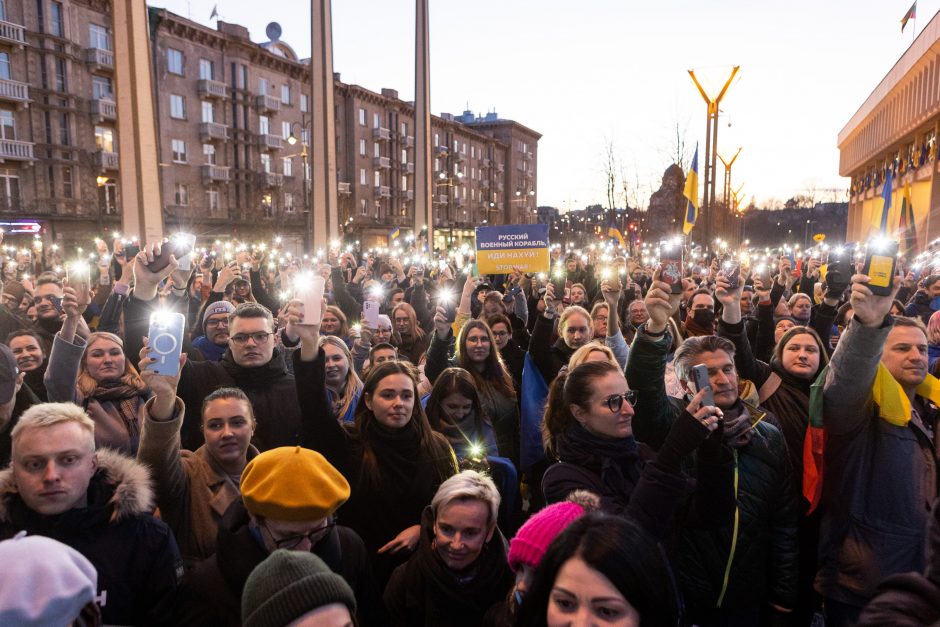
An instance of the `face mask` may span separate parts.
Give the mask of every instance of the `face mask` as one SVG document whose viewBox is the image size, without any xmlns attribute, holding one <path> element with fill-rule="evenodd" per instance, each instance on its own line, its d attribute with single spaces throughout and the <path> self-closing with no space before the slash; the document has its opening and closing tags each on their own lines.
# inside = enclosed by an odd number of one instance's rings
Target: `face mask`
<svg viewBox="0 0 940 627">
<path fill-rule="evenodd" d="M 691 318 L 695 323 L 697 325 L 705 329 L 710 329 L 713 327 L 716 316 L 714 311 L 707 309 L 701 309 L 691 312 Z"/>
<path fill-rule="evenodd" d="M 799 315 L 793 314 L 792 317 L 799 321 L 804 323 L 804 324 L 808 323 L 810 319 L 809 315 L 803 317 Z"/>
</svg>

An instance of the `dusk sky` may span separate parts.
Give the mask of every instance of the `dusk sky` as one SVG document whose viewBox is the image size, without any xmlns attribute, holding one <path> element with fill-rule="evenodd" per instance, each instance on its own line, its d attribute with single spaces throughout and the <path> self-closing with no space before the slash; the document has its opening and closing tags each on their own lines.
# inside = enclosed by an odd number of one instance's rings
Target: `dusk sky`
<svg viewBox="0 0 940 627">
<path fill-rule="evenodd" d="M 733 171 L 734 188 L 743 183 L 745 198 L 755 197 L 759 205 L 816 189 L 817 200 L 845 200 L 845 194 L 820 190 L 848 188 L 848 180 L 838 176 L 837 134 L 912 41 L 912 23 L 901 34 L 900 21 L 911 2 L 800 0 L 773 3 L 720 0 L 716 2 L 615 2 L 611 0 L 477 0 L 463 3 L 431 0 L 431 107 L 433 114 L 498 111 L 499 117 L 513 119 L 543 134 L 538 147 L 538 203 L 566 209 L 606 202 L 604 159 L 606 142 L 612 142 L 635 198 L 644 208 L 676 151 L 676 125 L 687 144 L 687 160 L 697 140 L 704 154 L 705 105 L 686 72 L 692 68 L 717 91 L 734 64 L 742 67 L 722 104 L 718 151 L 727 157 L 744 147 Z M 414 2 L 403 0 L 342 0 L 333 3 L 334 68 L 344 80 L 377 91 L 384 87 L 397 89 L 402 100 L 414 99 Z M 206 25 L 216 3 L 221 19 L 247 26 L 254 42 L 265 42 L 265 24 L 276 20 L 284 28 L 282 37 L 302 58 L 310 55 L 309 3 L 282 0 L 268 4 L 250 0 L 167 0 L 153 3 Z M 918 34 L 940 7 L 940 0 L 918 2 Z M 719 161 L 719 190 L 725 173 Z"/>
</svg>

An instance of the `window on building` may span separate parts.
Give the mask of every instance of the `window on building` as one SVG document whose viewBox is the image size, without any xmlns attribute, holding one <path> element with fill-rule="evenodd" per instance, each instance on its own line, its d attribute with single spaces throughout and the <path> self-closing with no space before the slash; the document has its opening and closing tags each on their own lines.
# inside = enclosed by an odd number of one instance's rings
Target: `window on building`
<svg viewBox="0 0 940 627">
<path fill-rule="evenodd" d="M 259 133 L 263 135 L 269 134 L 270 128 L 270 121 L 268 117 L 263 115 L 259 117 Z"/>
<path fill-rule="evenodd" d="M 287 121 L 282 121 L 282 137 L 285 141 L 291 136 L 292 132 L 292 126 L 291 122 Z"/>
<path fill-rule="evenodd" d="M 20 197 L 20 180 L 15 170 L 0 169 L 0 208 L 18 208 Z"/>
<path fill-rule="evenodd" d="M 214 61 L 202 58 L 199 64 L 199 78 L 203 80 L 215 80 L 215 72 L 214 70 L 215 66 Z"/>
<path fill-rule="evenodd" d="M 284 176 L 288 177 L 293 176 L 293 166 L 292 168 L 293 161 L 293 157 L 284 157 L 282 161 L 283 161 L 283 172 Z"/>
<path fill-rule="evenodd" d="M 5 6 L 5 2 L 6 1 L 0 0 L 0 20 L 5 21 L 7 20 Z"/>
<path fill-rule="evenodd" d="M 8 52 L 0 52 L 0 79 L 12 80 L 12 75 L 9 56 Z"/>
<path fill-rule="evenodd" d="M 381 119 L 380 114 L 376 112 L 376 113 L 373 114 L 373 128 L 380 128 L 380 123 Z"/>
<path fill-rule="evenodd" d="M 285 192 L 284 195 L 284 201 L 283 206 L 285 213 L 294 213 L 294 197 L 293 193 Z"/>
<path fill-rule="evenodd" d="M 360 199 L 360 211 L 361 215 L 367 215 L 368 212 L 367 207 L 366 200 L 367 199 L 364 198 Z"/>
<path fill-rule="evenodd" d="M 202 101 L 201 106 L 202 122 L 207 123 L 214 123 L 214 104 L 210 101 Z"/>
<path fill-rule="evenodd" d="M 175 204 L 178 206 L 189 206 L 188 190 L 188 186 L 178 183 L 175 186 Z"/>
<path fill-rule="evenodd" d="M 67 91 L 67 63 L 65 59 L 57 57 L 54 58 L 55 80 L 55 90 L 63 93 Z"/>
<path fill-rule="evenodd" d="M 114 129 L 109 127 L 101 126 L 95 126 L 95 144 L 97 149 L 106 152 L 115 152 Z"/>
<path fill-rule="evenodd" d="M 380 143 L 376 142 L 373 143 L 374 151 L 373 149 L 374 157 L 376 157 L 377 158 L 381 156 L 381 148 Z"/>
<path fill-rule="evenodd" d="M 64 37 L 64 9 L 62 3 L 55 0 L 51 2 L 50 9 L 50 34 L 57 37 Z"/>
<path fill-rule="evenodd" d="M 264 216 L 269 218 L 274 217 L 275 212 L 274 199 L 273 195 L 270 193 L 266 193 L 262 196 L 261 203 Z"/>
<path fill-rule="evenodd" d="M 74 198 L 73 168 L 69 166 L 62 166 L 63 190 L 63 196 L 66 198 Z"/>
<path fill-rule="evenodd" d="M 112 215 L 117 213 L 117 185 L 113 179 L 109 179 L 104 185 L 98 186 L 98 195 L 99 205 L 102 209 L 105 215 Z"/>
<path fill-rule="evenodd" d="M 403 137 L 407 136 L 408 128 L 407 123 L 405 122 L 401 122 L 400 127 L 400 133 Z"/>
<path fill-rule="evenodd" d="M 401 180 L 401 190 L 406 192 L 408 188 L 407 175 L 402 175 Z"/>
<path fill-rule="evenodd" d="M 113 100 L 113 88 L 111 79 L 108 77 L 92 75 L 92 93 L 93 99 Z"/>
<path fill-rule="evenodd" d="M 205 159 L 205 163 L 209 165 L 217 165 L 216 154 L 216 150 L 215 145 L 211 144 L 202 144 L 203 155 Z"/>
<path fill-rule="evenodd" d="M 440 171 L 440 160 L 439 158 L 435 158 L 434 163 L 434 170 L 436 171 Z"/>
<path fill-rule="evenodd" d="M 239 64 L 238 68 L 237 79 L 237 87 L 240 89 L 246 89 L 248 82 L 248 70 L 247 66 L 243 64 Z"/>
<path fill-rule="evenodd" d="M 306 94 L 300 94 L 300 110 L 303 112 L 308 112 L 308 98 Z"/>
<path fill-rule="evenodd" d="M 71 115 L 67 112 L 59 112 L 59 144 L 66 146 L 71 145 Z"/>
<path fill-rule="evenodd" d="M 268 173 L 272 173 L 271 161 L 271 157 L 269 153 L 260 153 L 260 160 L 263 172 Z"/>
<path fill-rule="evenodd" d="M 95 48 L 100 50 L 111 51 L 111 46 L 110 33 L 106 27 L 98 24 L 91 23 L 89 26 L 89 44 L 91 48 Z"/>
<path fill-rule="evenodd" d="M 401 161 L 402 163 L 406 163 L 408 162 L 407 153 L 407 149 L 402 149 L 401 152 Z"/>
<path fill-rule="evenodd" d="M 171 143 L 172 149 L 172 161 L 178 163 L 187 163 L 187 156 L 186 143 L 184 140 L 176 139 L 172 139 Z"/>
<path fill-rule="evenodd" d="M 374 186 L 378 187 L 381 186 L 381 173 L 379 170 L 375 170 L 377 171 L 374 171 Z"/>
<path fill-rule="evenodd" d="M 261 95 L 268 95 L 268 82 L 266 78 L 259 78 L 258 83 L 258 93 Z"/>
<path fill-rule="evenodd" d="M 437 147 L 439 146 L 439 135 L 438 133 L 434 133 L 434 146 Z"/>
<path fill-rule="evenodd" d="M 182 51 L 172 48 L 167 48 L 167 70 L 171 73 L 183 76 L 184 72 L 184 60 Z"/>
<path fill-rule="evenodd" d="M 366 141 L 364 138 L 360 138 L 359 143 L 359 153 L 362 157 L 367 155 L 367 146 Z"/>
<path fill-rule="evenodd" d="M 364 168 L 360 168 L 360 185 L 364 185 L 363 186 L 367 185 L 367 178 L 366 169 Z"/>
<path fill-rule="evenodd" d="M 281 87 L 281 100 L 282 104 L 289 105 L 291 104 L 291 90 L 289 84 L 283 84 Z"/>
<path fill-rule="evenodd" d="M 220 195 L 218 190 L 206 190 L 206 197 L 208 208 L 212 213 L 217 212 L 220 207 Z"/>
<path fill-rule="evenodd" d="M 363 108 L 359 108 L 359 123 L 362 127 L 366 125 L 366 110 Z"/>
<path fill-rule="evenodd" d="M 185 100 L 182 95 L 172 94 L 170 96 L 170 116 L 175 119 L 185 119 Z"/>
</svg>

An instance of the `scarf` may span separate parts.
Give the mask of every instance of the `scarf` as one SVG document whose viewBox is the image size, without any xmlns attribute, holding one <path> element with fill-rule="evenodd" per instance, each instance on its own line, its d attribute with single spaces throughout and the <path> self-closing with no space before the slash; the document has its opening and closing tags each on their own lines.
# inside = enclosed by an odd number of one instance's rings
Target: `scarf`
<svg viewBox="0 0 940 627">
<path fill-rule="evenodd" d="M 880 361 L 872 389 L 872 400 L 878 407 L 879 417 L 894 426 L 906 427 L 911 420 L 911 402 L 899 384 Z M 930 401 L 936 405 L 940 405 L 940 380 L 928 374 L 923 382 L 917 386 L 915 394 Z"/>
<path fill-rule="evenodd" d="M 97 401 L 104 411 L 124 424 L 129 436 L 132 451 L 136 452 L 140 434 L 140 426 L 138 420 L 139 403 L 142 395 L 147 395 L 147 389 L 123 383 L 120 379 L 100 382 L 92 394 L 85 401 L 85 407 L 92 400 Z"/>
<path fill-rule="evenodd" d="M 639 447 L 634 437 L 614 439 L 598 436 L 590 433 L 576 422 L 566 430 L 558 439 L 556 450 L 561 461 L 584 468 L 598 475 L 605 486 L 613 493 L 622 496 L 624 501 L 628 500 L 641 474 L 642 464 L 639 455 Z"/>
<path fill-rule="evenodd" d="M 374 421 L 370 422 L 364 431 L 365 439 L 374 453 L 381 478 L 382 487 L 391 487 L 393 491 L 409 491 L 413 482 L 420 480 L 418 470 L 420 458 L 424 457 L 421 450 L 419 435 L 412 419 L 404 428 L 390 429 Z"/>
<path fill-rule="evenodd" d="M 254 367 L 242 367 L 235 362 L 230 350 L 228 348 L 219 362 L 228 374 L 235 382 L 236 386 L 246 391 L 267 387 L 288 373 L 283 351 L 280 347 L 276 347 L 270 361 L 260 366 Z"/>
<path fill-rule="evenodd" d="M 700 310 L 695 312 L 689 312 L 686 317 L 685 328 L 687 337 L 696 337 L 710 335 L 714 335 L 714 327 L 715 313 L 707 310 Z"/>
</svg>

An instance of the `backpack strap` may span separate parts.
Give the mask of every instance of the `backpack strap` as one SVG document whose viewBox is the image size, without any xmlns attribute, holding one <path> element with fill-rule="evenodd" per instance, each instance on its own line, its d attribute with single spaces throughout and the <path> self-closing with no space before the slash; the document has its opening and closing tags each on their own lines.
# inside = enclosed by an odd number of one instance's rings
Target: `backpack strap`
<svg viewBox="0 0 940 627">
<path fill-rule="evenodd" d="M 761 405 L 771 396 L 775 393 L 782 383 L 781 377 L 774 372 L 771 372 L 767 379 L 761 386 L 758 391 L 758 397 Z"/>
</svg>

